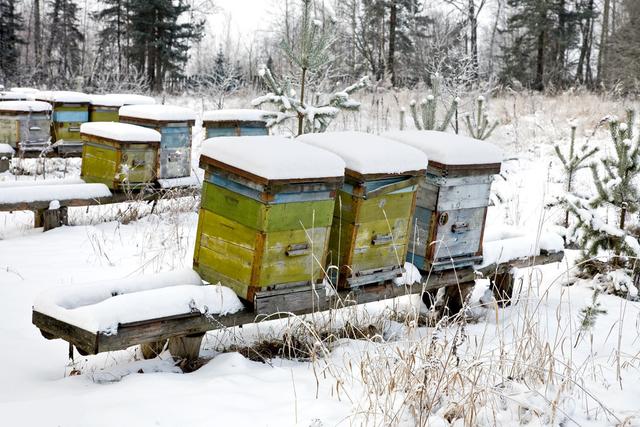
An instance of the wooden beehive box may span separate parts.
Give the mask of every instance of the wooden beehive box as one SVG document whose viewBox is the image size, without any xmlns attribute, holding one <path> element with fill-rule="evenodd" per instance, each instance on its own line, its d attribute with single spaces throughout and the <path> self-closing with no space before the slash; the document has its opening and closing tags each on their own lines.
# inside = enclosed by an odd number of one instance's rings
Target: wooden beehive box
<svg viewBox="0 0 640 427">
<path fill-rule="evenodd" d="M 49 144 L 50 138 L 51 114 L 51 104 L 37 101 L 4 101 L 0 103 L 0 143 L 5 143 L 10 145 L 18 154 L 28 151 L 42 150 Z"/>
<path fill-rule="evenodd" d="M 323 271 L 334 207 L 336 191 L 343 183 L 344 161 L 328 152 L 280 137 L 271 136 L 214 138 L 205 142 L 199 164 L 205 171 L 193 267 L 203 278 L 211 283 L 219 282 L 234 289 L 239 296 L 251 304 L 258 313 L 271 313 L 279 310 L 294 311 L 325 303 L 325 290 L 317 290 L 323 278 Z"/>
<path fill-rule="evenodd" d="M 190 176 L 191 170 L 191 156 L 192 128 L 195 122 L 195 113 L 187 108 L 165 105 L 130 105 L 119 108 L 120 122 L 147 127 L 159 131 L 161 136 L 156 175 L 157 179 L 170 179 Z"/>
<path fill-rule="evenodd" d="M 155 180 L 157 154 L 161 138 L 160 133 L 152 129 L 139 126 L 114 122 L 95 122 L 81 124 L 81 133 L 84 143 L 83 147 L 81 176 L 86 182 L 101 183 L 114 190 L 122 190 L 137 189 L 145 186 Z"/>
<path fill-rule="evenodd" d="M 225 109 L 221 110 L 212 110 L 204 112 L 203 117 L 203 126 L 206 131 L 206 138 L 230 136 L 256 136 L 269 135 L 269 131 L 266 125 L 269 119 L 275 117 L 274 113 L 256 109 Z"/>
<path fill-rule="evenodd" d="M 154 98 L 146 96 L 134 94 L 108 94 L 104 95 L 92 95 L 89 110 L 89 122 L 119 122 L 119 116 L 118 112 L 120 107 L 127 105 L 151 105 L 155 104 Z"/>
<path fill-rule="evenodd" d="M 341 157 L 346 163 L 345 186 L 338 192 L 330 240 L 329 264 L 339 266 L 340 275 L 336 278 L 339 286 L 344 288 L 384 282 L 402 275 L 409 239 L 409 227 L 414 208 L 418 182 L 426 176 L 427 156 L 421 151 L 385 138 L 361 132 L 336 132 L 303 135 L 296 139 L 332 152 Z"/>
<path fill-rule="evenodd" d="M 419 185 L 416 210 L 407 260 L 414 263 L 421 270 L 444 270 L 469 266 L 482 261 L 482 243 L 493 175 L 501 170 L 502 154 L 501 150 L 493 144 L 457 135 L 433 131 L 400 131 L 387 133 L 383 135 L 422 150 L 430 158 L 426 179 Z"/>
<path fill-rule="evenodd" d="M 36 94 L 36 100 L 47 102 L 51 104 L 53 108 L 51 131 L 52 141 L 58 143 L 57 150 L 60 155 L 76 155 L 82 153 L 82 139 L 80 135 L 80 125 L 89 120 L 89 96 L 83 93 L 62 91 L 51 91 L 49 92 L 40 92 Z"/>
</svg>

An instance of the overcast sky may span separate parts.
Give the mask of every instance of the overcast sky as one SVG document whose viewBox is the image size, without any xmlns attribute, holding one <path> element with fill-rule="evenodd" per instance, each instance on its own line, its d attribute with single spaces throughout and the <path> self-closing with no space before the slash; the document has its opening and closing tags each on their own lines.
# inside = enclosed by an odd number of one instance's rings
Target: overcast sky
<svg viewBox="0 0 640 427">
<path fill-rule="evenodd" d="M 213 33 L 219 36 L 223 30 L 227 20 L 227 16 L 231 16 L 231 28 L 232 32 L 243 36 L 265 28 L 265 19 L 269 19 L 268 11 L 273 0 L 215 0 L 215 4 L 222 10 L 208 20 L 211 24 L 209 27 Z"/>
</svg>

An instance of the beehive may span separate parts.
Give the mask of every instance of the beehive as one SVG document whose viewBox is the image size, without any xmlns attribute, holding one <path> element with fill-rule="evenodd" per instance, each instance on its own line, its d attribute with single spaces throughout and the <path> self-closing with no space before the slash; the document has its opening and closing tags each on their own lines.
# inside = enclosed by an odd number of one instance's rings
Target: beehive
<svg viewBox="0 0 640 427">
<path fill-rule="evenodd" d="M 119 121 L 119 116 L 118 112 L 120 107 L 127 105 L 150 105 L 155 104 L 155 100 L 151 97 L 134 94 L 108 94 L 104 95 L 92 95 L 90 99 L 89 114 L 89 122 L 115 122 Z"/>
<path fill-rule="evenodd" d="M 163 105 L 130 105 L 119 108 L 120 122 L 142 126 L 157 130 L 161 135 L 156 174 L 157 179 L 169 179 L 190 176 L 191 168 L 191 154 L 192 128 L 195 122 L 195 114 L 192 110 L 182 107 Z"/>
<path fill-rule="evenodd" d="M 53 108 L 51 131 L 51 140 L 57 143 L 57 150 L 60 155 L 77 155 L 82 153 L 82 140 L 80 134 L 80 125 L 88 121 L 89 96 L 83 93 L 62 91 L 51 91 L 49 92 L 38 92 L 36 95 L 36 100 L 47 102 L 51 104 Z"/>
<path fill-rule="evenodd" d="M 152 129 L 134 125 L 112 122 L 94 122 L 81 124 L 81 133 L 84 143 L 83 147 L 81 176 L 86 182 L 97 183 L 102 183 L 114 190 L 125 190 L 141 188 L 154 180 L 155 176 L 158 149 L 161 137 L 159 132 Z"/>
<path fill-rule="evenodd" d="M 340 277 L 334 278 L 342 288 L 383 282 L 401 275 L 409 241 L 409 227 L 415 204 L 417 184 L 426 174 L 427 156 L 421 151 L 385 138 L 360 132 L 335 132 L 299 136 L 298 140 L 332 152 L 341 157 L 346 162 L 345 185 L 338 193 L 330 239 L 329 264 L 340 266 Z"/>
<path fill-rule="evenodd" d="M 344 162 L 333 154 L 310 146 L 275 136 L 213 138 L 205 142 L 199 164 L 205 172 L 194 259 L 194 267 L 204 279 L 212 283 L 219 282 L 234 289 L 239 296 L 252 304 L 259 314 L 280 310 L 296 311 L 324 301 L 324 292 L 314 292 L 313 288 L 322 281 L 324 264 L 333 214 L 336 190 L 343 184 Z"/>
<path fill-rule="evenodd" d="M 268 135 L 269 131 L 266 125 L 269 118 L 275 117 L 275 113 L 254 109 L 225 109 L 221 110 L 213 110 L 204 112 L 203 117 L 203 126 L 206 131 L 206 138 L 230 136 L 253 136 Z"/>
<path fill-rule="evenodd" d="M 20 153 L 28 151 L 41 151 L 48 145 L 50 140 L 51 112 L 51 105 L 45 102 L 31 101 L 4 101 L 0 103 L 0 143 L 5 143 L 11 146 L 16 152 Z"/>
<path fill-rule="evenodd" d="M 423 270 L 442 270 L 465 267 L 482 261 L 482 242 L 490 196 L 490 189 L 493 176 L 501 170 L 502 152 L 498 147 L 489 143 L 448 133 L 429 131 L 388 132 L 383 135 L 422 150 L 429 158 L 429 162 L 426 179 L 419 185 L 416 209 L 407 259 Z"/>
</svg>

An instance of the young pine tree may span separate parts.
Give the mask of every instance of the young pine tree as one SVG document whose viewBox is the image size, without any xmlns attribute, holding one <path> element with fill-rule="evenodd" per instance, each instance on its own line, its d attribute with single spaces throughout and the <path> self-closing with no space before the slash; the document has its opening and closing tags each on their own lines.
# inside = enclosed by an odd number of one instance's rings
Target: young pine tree
<svg viewBox="0 0 640 427">
<path fill-rule="evenodd" d="M 640 195 L 635 182 L 640 175 L 640 139 L 633 132 L 635 114 L 631 109 L 627 113 L 627 121 L 622 123 L 615 119 L 611 119 L 609 124 L 611 137 L 614 147 L 614 154 L 602 160 L 600 165 L 595 163 L 591 165 L 592 177 L 596 192 L 595 197 L 588 201 L 572 196 L 567 197 L 569 210 L 577 216 L 579 228 L 581 235 L 579 243 L 583 249 L 583 254 L 585 259 L 608 253 L 613 256 L 609 264 L 614 268 L 623 268 L 630 267 L 630 257 L 640 257 L 640 247 L 636 236 L 630 234 L 627 222 L 628 216 L 640 210 Z M 606 218 L 601 218 L 601 213 L 612 209 L 614 213 L 614 223 L 609 223 Z"/>
</svg>

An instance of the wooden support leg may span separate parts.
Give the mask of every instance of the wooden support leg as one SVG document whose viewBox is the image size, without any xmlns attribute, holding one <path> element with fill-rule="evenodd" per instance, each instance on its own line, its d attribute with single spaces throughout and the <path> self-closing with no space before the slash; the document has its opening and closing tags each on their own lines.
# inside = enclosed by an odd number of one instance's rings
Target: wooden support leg
<svg viewBox="0 0 640 427">
<path fill-rule="evenodd" d="M 169 339 L 169 350 L 174 359 L 184 359 L 190 361 L 198 359 L 201 345 L 204 333 L 193 334 L 185 336 L 173 337 Z"/>
<path fill-rule="evenodd" d="M 0 173 L 8 171 L 10 168 L 11 162 L 11 158 L 6 156 L 1 156 L 0 159 Z"/>
<path fill-rule="evenodd" d="M 66 206 L 62 206 L 57 209 L 48 209 L 42 212 L 43 220 L 43 227 L 45 232 L 52 229 L 68 224 L 68 210 Z"/>
<path fill-rule="evenodd" d="M 143 358 L 146 359 L 152 359 L 156 357 L 163 351 L 166 340 L 161 340 L 163 341 L 158 341 L 141 344 L 140 346 Z"/>
<path fill-rule="evenodd" d="M 473 289 L 475 282 L 471 282 L 461 283 L 457 285 L 453 285 L 446 287 L 444 304 L 446 309 L 446 313 L 450 316 L 457 314 L 461 311 L 465 301 L 467 300 Z"/>
<path fill-rule="evenodd" d="M 492 281 L 492 288 L 495 298 L 497 302 L 500 307 L 505 307 L 511 305 L 513 293 L 514 281 L 513 275 L 510 271 L 505 273 L 499 273 L 495 275 Z"/>
<path fill-rule="evenodd" d="M 33 210 L 34 216 L 34 228 L 38 228 L 43 227 L 44 223 L 44 213 L 47 209 L 35 209 L 37 210 Z"/>
<path fill-rule="evenodd" d="M 438 290 L 436 289 L 426 290 L 422 295 L 422 300 L 425 305 L 427 309 L 431 309 L 434 305 L 436 301 L 436 298 Z"/>
</svg>

